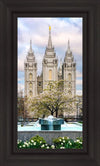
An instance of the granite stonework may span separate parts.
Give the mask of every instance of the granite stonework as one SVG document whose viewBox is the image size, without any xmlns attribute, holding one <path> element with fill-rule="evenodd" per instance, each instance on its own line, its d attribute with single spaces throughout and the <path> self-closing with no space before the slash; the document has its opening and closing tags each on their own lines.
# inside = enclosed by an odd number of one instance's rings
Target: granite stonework
<svg viewBox="0 0 100 166">
<path fill-rule="evenodd" d="M 30 97 L 35 97 L 41 93 L 42 93 L 44 89 L 46 89 L 47 86 L 50 81 L 53 81 L 64 80 L 64 90 L 67 90 L 67 93 L 73 96 L 77 95 L 76 94 L 76 63 L 74 59 L 74 57 L 70 48 L 70 43 L 68 39 L 68 47 L 65 53 L 64 61 L 62 62 L 61 58 L 60 61 L 60 65 L 57 64 L 59 64 L 57 56 L 54 48 L 52 44 L 51 33 L 51 26 L 49 29 L 49 37 L 48 42 L 42 62 L 42 70 L 41 75 L 37 76 L 37 72 L 38 68 L 37 67 L 37 63 L 35 57 L 34 52 L 32 48 L 32 41 L 30 41 L 30 48 L 27 55 L 24 63 L 25 79 L 25 96 Z"/>
<path fill-rule="evenodd" d="M 31 137 L 38 135 L 44 138 L 48 144 L 52 144 L 52 139 L 55 138 L 66 136 L 74 140 L 77 138 L 75 137 L 82 137 L 82 131 L 18 131 L 18 139 L 20 140 L 27 141 L 25 140 L 30 140 Z"/>
</svg>

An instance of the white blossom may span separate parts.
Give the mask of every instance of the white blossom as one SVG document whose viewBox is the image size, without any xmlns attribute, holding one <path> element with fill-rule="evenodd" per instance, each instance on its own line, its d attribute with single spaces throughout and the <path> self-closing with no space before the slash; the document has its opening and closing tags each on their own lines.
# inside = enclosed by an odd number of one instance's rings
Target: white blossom
<svg viewBox="0 0 100 166">
<path fill-rule="evenodd" d="M 17 142 L 18 143 L 22 142 L 23 141 L 18 139 Z"/>
<path fill-rule="evenodd" d="M 28 143 L 26 142 L 23 144 L 28 145 Z"/>
<path fill-rule="evenodd" d="M 31 140 L 31 142 L 34 142 L 34 140 Z"/>
<path fill-rule="evenodd" d="M 54 149 L 56 147 L 53 145 L 51 145 L 51 148 Z"/>
<path fill-rule="evenodd" d="M 34 145 L 36 145 L 36 142 L 34 142 Z"/>
<path fill-rule="evenodd" d="M 82 142 L 78 142 L 81 144 L 82 144 Z"/>
<path fill-rule="evenodd" d="M 44 147 L 44 143 L 41 147 L 41 148 Z"/>
<path fill-rule="evenodd" d="M 60 149 L 65 149 L 65 147 L 60 147 Z"/>
<path fill-rule="evenodd" d="M 80 142 L 78 139 L 76 142 Z"/>
</svg>

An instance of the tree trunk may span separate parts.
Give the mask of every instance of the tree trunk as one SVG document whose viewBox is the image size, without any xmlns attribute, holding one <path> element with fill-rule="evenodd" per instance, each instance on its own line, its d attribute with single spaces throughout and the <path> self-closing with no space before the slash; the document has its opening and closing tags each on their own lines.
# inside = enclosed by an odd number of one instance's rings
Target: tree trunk
<svg viewBox="0 0 100 166">
<path fill-rule="evenodd" d="M 58 116 L 58 110 L 56 110 L 56 119 Z"/>
<path fill-rule="evenodd" d="M 51 111 L 51 115 L 53 116 L 53 111 Z"/>
</svg>

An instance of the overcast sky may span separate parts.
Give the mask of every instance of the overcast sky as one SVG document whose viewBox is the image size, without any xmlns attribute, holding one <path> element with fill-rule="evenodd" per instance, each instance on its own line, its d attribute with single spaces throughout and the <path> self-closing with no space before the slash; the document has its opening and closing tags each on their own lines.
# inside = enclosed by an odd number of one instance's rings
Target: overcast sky
<svg viewBox="0 0 100 166">
<path fill-rule="evenodd" d="M 49 24 L 51 26 L 52 42 L 53 45 L 55 49 L 56 55 L 56 57 L 57 55 L 59 62 L 61 58 L 63 63 L 68 44 L 68 38 L 70 41 L 70 45 L 74 58 L 76 62 L 76 93 L 80 95 L 82 94 L 82 35 L 82 29 L 83 31 L 82 24 L 82 18 L 52 18 L 28 18 L 30 17 L 24 18 L 18 18 L 17 22 L 18 30 L 18 78 L 18 91 L 23 90 L 24 93 L 24 62 L 28 51 L 30 46 L 30 38 L 32 41 L 32 46 L 37 63 L 38 70 L 36 74 L 40 75 L 42 70 L 42 61 L 45 51 L 45 49 L 48 43 L 49 28 Z"/>
</svg>

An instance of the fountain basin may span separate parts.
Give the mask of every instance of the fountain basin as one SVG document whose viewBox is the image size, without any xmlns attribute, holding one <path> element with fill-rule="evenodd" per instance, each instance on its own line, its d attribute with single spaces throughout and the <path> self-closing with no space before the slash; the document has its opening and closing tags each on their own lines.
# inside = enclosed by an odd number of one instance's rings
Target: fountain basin
<svg viewBox="0 0 100 166">
<path fill-rule="evenodd" d="M 28 127 L 27 125 L 24 125 L 22 128 L 21 125 L 18 125 L 18 139 L 21 140 L 25 141 L 28 140 L 34 136 L 38 135 L 44 138 L 48 144 L 52 144 L 52 139 L 55 138 L 62 137 L 66 136 L 74 140 L 77 138 L 75 137 L 82 137 L 83 129 L 82 124 L 80 124 L 76 122 L 72 123 L 68 123 L 64 122 L 65 123 L 61 125 L 61 130 L 54 130 L 56 131 L 50 130 L 42 130 L 41 132 L 41 124 L 40 126 L 39 121 L 35 122 L 32 122 L 28 123 Z"/>
<path fill-rule="evenodd" d="M 37 135 L 38 135 L 44 138 L 45 140 L 48 144 L 52 144 L 52 140 L 59 137 L 65 137 L 66 136 L 74 140 L 76 140 L 76 137 L 82 137 L 82 131 L 59 131 L 57 130 L 53 131 L 49 131 L 45 130 L 47 131 L 18 131 L 18 135 L 17 136 L 19 137 L 16 137 L 20 140 L 24 140 L 23 141 L 29 140 L 33 137 Z"/>
</svg>

